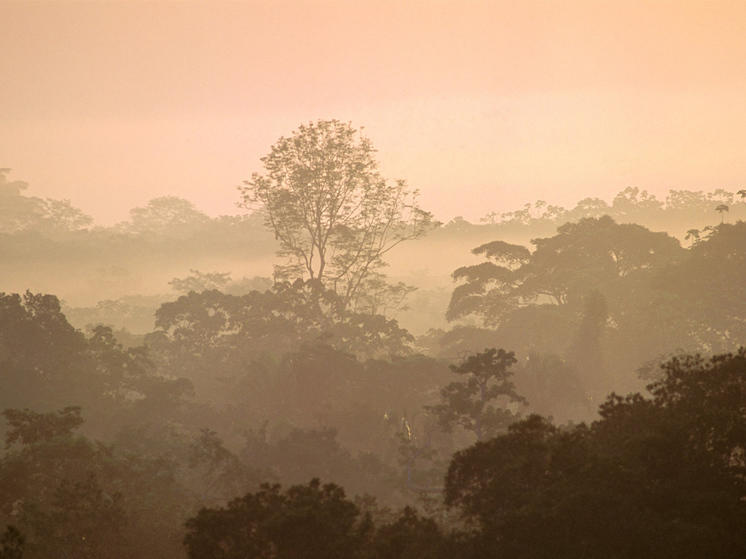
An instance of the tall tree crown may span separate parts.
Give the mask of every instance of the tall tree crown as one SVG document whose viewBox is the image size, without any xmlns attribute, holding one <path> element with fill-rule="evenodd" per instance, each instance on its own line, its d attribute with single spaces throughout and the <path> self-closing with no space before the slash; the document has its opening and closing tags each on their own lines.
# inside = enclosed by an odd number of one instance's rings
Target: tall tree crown
<svg viewBox="0 0 746 559">
<path fill-rule="evenodd" d="M 286 262 L 275 270 L 279 279 L 294 279 L 298 277 L 319 281 L 336 292 L 348 302 L 353 302 L 358 294 L 365 290 L 366 283 L 383 264 L 383 255 L 403 241 L 424 235 L 432 220 L 432 215 L 417 206 L 417 190 L 409 189 L 404 181 L 388 182 L 380 175 L 372 142 L 349 124 L 334 120 L 322 120 L 301 126 L 289 137 L 281 137 L 271 148 L 269 154 L 262 158 L 265 173 L 254 173 L 241 189 L 245 207 L 263 207 L 267 224 L 273 231 L 280 244 L 279 255 L 286 258 Z"/>
</svg>

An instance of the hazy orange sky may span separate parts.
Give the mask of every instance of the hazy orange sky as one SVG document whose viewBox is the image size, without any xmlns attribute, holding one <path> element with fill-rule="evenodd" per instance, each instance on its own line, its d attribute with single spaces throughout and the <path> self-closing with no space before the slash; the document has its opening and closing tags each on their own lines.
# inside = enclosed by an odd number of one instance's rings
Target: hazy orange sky
<svg viewBox="0 0 746 559">
<path fill-rule="evenodd" d="M 129 209 L 165 193 L 186 197 L 210 214 L 237 213 L 237 185 L 260 167 L 259 159 L 276 139 L 309 119 L 338 118 L 365 128 L 378 150 L 384 175 L 404 179 L 422 191 L 422 204 L 444 220 L 459 214 L 474 220 L 492 210 L 505 211 L 536 198 L 567 205 L 585 196 L 609 197 L 626 186 L 637 186 L 661 194 L 672 188 L 702 189 L 743 187 L 746 182 L 746 1 L 497 2 L 351 0 L 347 2 L 274 1 L 238 3 L 36 3 L 0 1 L 0 167 L 12 167 L 12 177 L 30 182 L 30 194 L 69 199 L 104 224 L 125 218 Z"/>
</svg>

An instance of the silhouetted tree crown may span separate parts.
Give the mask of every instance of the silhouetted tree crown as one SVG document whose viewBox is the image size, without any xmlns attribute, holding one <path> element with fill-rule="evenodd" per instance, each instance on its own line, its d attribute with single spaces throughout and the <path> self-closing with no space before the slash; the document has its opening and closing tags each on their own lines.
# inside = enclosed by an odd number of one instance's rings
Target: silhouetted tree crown
<svg viewBox="0 0 746 559">
<path fill-rule="evenodd" d="M 514 353 L 492 348 L 467 357 L 460 365 L 451 365 L 451 371 L 464 379 L 449 384 L 441 390 L 441 403 L 427 409 L 435 414 L 443 428 L 449 430 L 457 425 L 473 433 L 478 440 L 495 435 L 505 429 L 518 415 L 517 411 L 510 407 L 525 403 L 525 399 L 518 394 L 510 378 L 512 374 L 510 367 L 516 363 Z"/>
<path fill-rule="evenodd" d="M 259 491 L 231 501 L 225 508 L 203 509 L 187 523 L 187 534 L 184 541 L 191 559 L 218 557 L 225 559 L 258 559 L 269 557 L 280 559 L 340 559 L 361 557 L 362 545 L 371 526 L 364 517 L 361 522 L 359 508 L 346 497 L 343 489 L 333 484 L 321 484 L 317 478 L 306 485 L 295 485 L 282 492 L 280 485 L 263 485 Z"/>
<path fill-rule="evenodd" d="M 346 304 L 352 304 L 367 288 L 366 282 L 384 265 L 383 256 L 400 243 L 423 235 L 432 223 L 432 216 L 417 205 L 417 191 L 409 189 L 402 180 L 390 183 L 380 176 L 371 141 L 349 124 L 334 120 L 322 120 L 301 126 L 289 137 L 281 137 L 262 160 L 265 170 L 264 174 L 254 173 L 241 189 L 246 206 L 259 205 L 264 209 L 268 226 L 273 230 L 280 245 L 279 255 L 286 259 L 286 263 L 275 268 L 278 279 L 292 280 L 299 277 L 319 281 L 337 293 Z"/>
</svg>

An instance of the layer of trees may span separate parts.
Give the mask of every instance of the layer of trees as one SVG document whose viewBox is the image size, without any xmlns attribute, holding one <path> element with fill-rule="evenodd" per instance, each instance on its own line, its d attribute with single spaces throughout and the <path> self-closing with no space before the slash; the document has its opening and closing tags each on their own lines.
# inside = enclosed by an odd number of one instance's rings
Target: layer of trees
<svg viewBox="0 0 746 559">
<path fill-rule="evenodd" d="M 453 325 L 449 330 L 434 330 L 417 341 L 431 353 L 453 358 L 492 345 L 515 348 L 527 377 L 544 374 L 535 369 L 548 359 L 556 361 L 556 374 L 564 376 L 567 409 L 577 409 L 583 397 L 597 401 L 611 390 L 638 390 L 643 382 L 631 371 L 649 370 L 663 357 L 686 349 L 717 353 L 735 349 L 746 337 L 744 283 L 738 279 L 746 276 L 746 222 L 718 225 L 702 233 L 690 248 L 683 248 L 674 237 L 633 224 L 618 224 L 606 215 L 565 224 L 552 237 L 533 239 L 532 248 L 495 240 L 475 248 L 472 252 L 485 259 L 482 263 L 460 267 L 452 273 L 456 284 L 446 315 Z M 560 405 L 540 411 L 566 417 Z M 526 378 L 525 390 L 541 390 L 540 386 Z M 566 391 L 572 386 L 578 387 L 574 394 Z"/>
<path fill-rule="evenodd" d="M 508 433 L 455 454 L 446 478 L 445 503 L 458 510 L 471 528 L 474 545 L 481 556 L 508 555 L 514 557 L 740 557 L 746 552 L 745 451 L 746 419 L 743 412 L 746 395 L 746 349 L 737 353 L 720 355 L 707 360 L 695 355 L 675 358 L 663 364 L 660 380 L 648 386 L 651 396 L 635 394 L 624 397 L 612 394 L 600 407 L 600 419 L 589 425 L 559 428 L 537 415 L 512 425 Z"/>
<path fill-rule="evenodd" d="M 574 208 L 563 208 L 540 200 L 533 203 L 526 203 L 521 209 L 502 213 L 491 212 L 481 219 L 482 223 L 495 225 L 501 228 L 503 233 L 510 233 L 523 227 L 548 228 L 552 229 L 562 224 L 588 217 L 600 217 L 607 215 L 620 222 L 642 224 L 649 227 L 664 229 L 678 234 L 686 231 L 685 226 L 702 228 L 723 221 L 732 208 L 736 219 L 743 218 L 746 207 L 746 190 L 740 189 L 734 192 L 719 188 L 709 192 L 671 189 L 663 201 L 646 191 L 635 187 L 627 187 L 615 195 L 610 204 L 599 198 L 587 198 L 579 201 Z"/>
<path fill-rule="evenodd" d="M 130 211 L 129 220 L 108 227 L 94 226 L 89 217 L 63 200 L 43 199 L 28 195 L 31 188 L 5 170 L 0 179 L 0 254 L 5 264 L 0 274 L 5 291 L 32 290 L 59 294 L 75 326 L 101 321 L 117 330 L 124 327 L 137 334 L 148 333 L 154 311 L 180 287 L 169 282 L 189 276 L 193 268 L 205 274 L 231 274 L 230 293 L 243 294 L 250 290 L 240 285 L 256 276 L 271 277 L 276 264 L 292 276 L 281 278 L 290 281 L 311 276 L 289 269 L 290 260 L 274 261 L 275 252 L 282 248 L 274 230 L 264 227 L 268 214 L 258 198 L 247 214 L 209 217 L 184 199 L 162 196 Z M 341 258 L 356 262 L 355 278 L 365 277 L 366 289 L 358 291 L 355 308 L 396 318 L 416 335 L 434 326 L 446 327 L 444 316 L 450 294 L 449 274 L 462 260 L 457 257 L 472 248 L 499 239 L 525 246 L 531 238 L 551 237 L 559 226 L 588 217 L 611 216 L 617 223 L 636 223 L 654 230 L 666 230 L 688 246 L 721 222 L 734 223 L 746 217 L 746 199 L 741 193 L 722 190 L 710 192 L 671 191 L 666 201 L 654 201 L 650 195 L 632 188 L 619 193 L 611 203 L 584 200 L 571 210 L 549 211 L 550 205 L 539 202 L 524 210 L 476 224 L 458 218 L 435 230 L 431 219 L 416 203 L 414 190 L 399 182 L 384 181 L 373 164 L 360 172 L 371 185 L 368 201 L 386 195 L 390 205 L 368 202 L 379 214 L 353 214 L 357 224 L 335 222 L 325 247 L 340 272 L 344 268 Z M 326 287 L 342 295 L 343 286 L 355 287 L 337 279 L 331 263 L 325 266 Z M 337 122 L 335 126 L 349 135 L 349 149 L 359 149 L 364 137 L 346 125 Z M 292 151 L 279 141 L 272 149 L 276 156 L 290 156 Z M 426 228 L 428 233 L 385 253 L 385 249 L 403 239 L 420 235 Z M 388 220 L 390 227 L 370 228 L 377 218 Z M 320 139 L 315 149 L 318 153 L 325 145 Z M 368 145 L 367 157 L 372 160 L 372 148 Z M 412 286 L 419 290 L 407 298 Z M 270 180 L 267 169 L 260 177 Z M 381 256 L 388 267 L 380 268 Z M 383 216 L 384 206 L 392 210 Z M 323 125 L 313 122 L 309 129 Z M 308 244 L 309 232 L 302 239 Z"/>
<path fill-rule="evenodd" d="M 717 192 L 716 223 L 690 222 L 686 249 L 676 238 L 627 221 L 638 212 L 656 215 L 672 210 L 644 193 L 627 189 L 610 207 L 592 200 L 568 223 L 554 223 L 568 214 L 549 207 L 538 219 L 553 229 L 525 244 L 496 234 L 509 225 L 534 226 L 533 208 L 483 228 L 485 239 L 453 274 L 456 284 L 444 313 L 451 326 L 415 336 L 397 320 L 412 288 L 383 274 L 389 251 L 451 234 L 470 240 L 470 224 L 455 222 L 419 240 L 434 224 L 404 182 L 389 183 L 379 175 L 370 142 L 348 124 L 319 120 L 278 141 L 242 191 L 245 202 L 262 206 L 248 217 L 211 219 L 180 198 L 160 198 L 132 211 L 129 222 L 100 230 L 68 204 L 22 196 L 25 185 L 0 177 L 0 210 L 6 218 L 0 244 L 4 261 L 34 265 L 41 254 L 66 265 L 96 262 L 103 272 L 91 280 L 138 287 L 123 262 L 138 262 L 139 269 L 157 268 L 171 291 L 105 299 L 90 307 L 64 306 L 56 296 L 36 292 L 0 293 L 0 406 L 5 446 L 0 455 L 0 558 L 87 557 L 295 558 L 668 557 L 743 557 L 746 526 L 746 349 L 737 349 L 746 339 L 746 223 L 735 219 L 740 201 L 727 193 Z M 274 236 L 254 255 L 280 250 L 273 278 L 247 268 L 242 279 L 194 255 L 242 256 Z M 699 196 L 681 196 L 682 203 L 695 206 Z"/>
<path fill-rule="evenodd" d="M 242 337 L 210 354 L 209 336 L 169 340 L 194 351 L 180 363 L 156 344 L 124 349 L 103 326 L 87 336 L 68 325 L 54 296 L 2 296 L 1 357 L 6 447 L 0 459 L 0 520 L 9 527 L 2 542 L 6 556 L 45 557 L 54 551 L 77 557 L 179 557 L 185 551 L 192 557 L 207 557 L 223 548 L 228 557 L 261 556 L 268 548 L 282 556 L 326 557 L 331 546 L 365 557 L 478 557 L 507 553 L 521 557 L 596 555 L 666 557 L 670 555 L 736 557 L 743 553 L 746 425 L 746 350 L 712 357 L 682 356 L 667 360 L 646 394 L 607 397 L 593 423 L 558 426 L 531 412 L 513 383 L 523 372 L 510 352 L 490 350 L 469 356 L 447 372 L 439 361 L 410 355 L 366 361 L 332 347 L 296 340 L 290 352 L 269 344 L 245 370 L 241 362 L 213 362 L 213 376 L 243 372 L 243 383 L 206 386 L 175 375 L 191 370 L 197 380 L 210 377 L 209 361 L 244 349 Z M 205 313 L 204 326 L 217 314 Z M 202 369 L 188 367 L 203 358 Z M 220 292 L 203 292 L 208 300 Z"/>
<path fill-rule="evenodd" d="M 695 355 L 671 360 L 662 367 L 662 378 L 649 386 L 651 397 L 635 394 L 623 397 L 612 394 L 600 407 L 600 419 L 589 425 L 558 427 L 536 414 L 510 426 L 508 432 L 458 452 L 451 461 L 445 480 L 444 505 L 453 514 L 438 523 L 408 508 L 388 516 L 355 504 L 336 484 L 321 485 L 318 480 L 282 491 L 280 485 L 264 485 L 259 491 L 231 501 L 226 507 L 203 509 L 187 523 L 186 544 L 190 558 L 213 557 L 386 557 L 483 557 L 508 556 L 521 558 L 592 557 L 741 557 L 746 551 L 746 503 L 746 462 L 743 455 L 746 442 L 746 349 L 734 354 L 719 355 L 707 361 Z"/>
</svg>

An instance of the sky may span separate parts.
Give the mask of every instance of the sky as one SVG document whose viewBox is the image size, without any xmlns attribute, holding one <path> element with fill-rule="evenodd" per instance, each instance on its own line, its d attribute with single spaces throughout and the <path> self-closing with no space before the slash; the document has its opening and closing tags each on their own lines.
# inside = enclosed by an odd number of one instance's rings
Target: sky
<svg viewBox="0 0 746 559">
<path fill-rule="evenodd" d="M 363 128 L 376 147 L 383 176 L 403 179 L 421 192 L 421 205 L 444 221 L 458 215 L 474 221 L 492 211 L 507 211 L 538 199 L 567 206 L 588 195 L 608 199 L 629 185 L 663 196 L 669 188 L 705 190 L 744 188 L 746 169 L 746 1 L 614 1 L 500 2 L 375 0 L 242 2 L 20 2 L 0 1 L 0 164 L 13 170 L 9 177 L 30 183 L 29 195 L 69 199 L 104 225 L 127 218 L 128 210 L 163 194 L 185 197 L 211 215 L 239 213 L 237 185 L 261 168 L 260 159 L 277 139 L 309 120 L 336 118 Z"/>
</svg>

